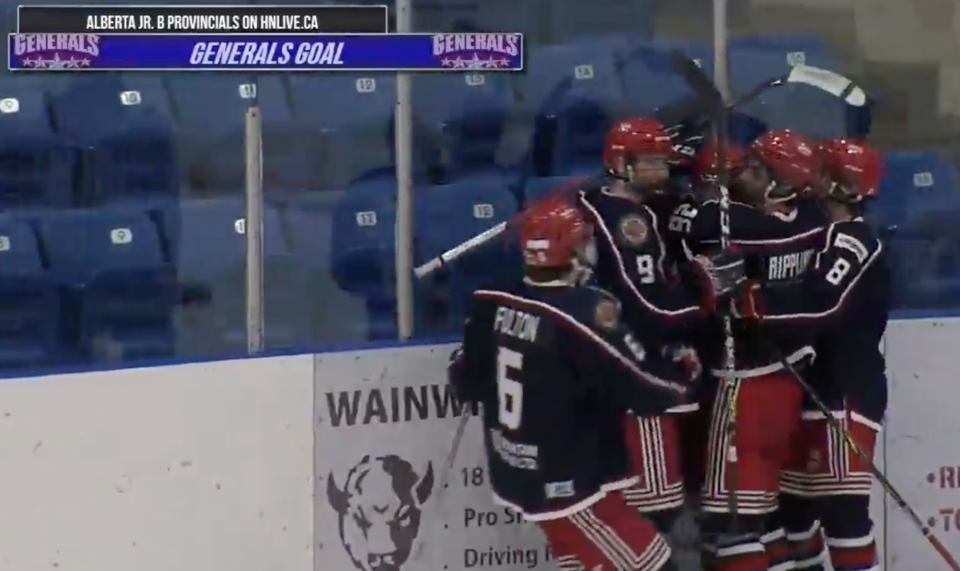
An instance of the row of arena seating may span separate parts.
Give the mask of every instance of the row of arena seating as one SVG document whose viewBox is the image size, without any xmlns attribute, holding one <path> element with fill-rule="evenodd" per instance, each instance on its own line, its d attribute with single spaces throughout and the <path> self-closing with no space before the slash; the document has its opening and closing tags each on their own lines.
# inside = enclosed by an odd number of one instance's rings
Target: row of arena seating
<svg viewBox="0 0 960 571">
<path fill-rule="evenodd" d="M 393 163 L 392 119 L 395 106 L 395 79 L 392 75 L 294 74 L 256 76 L 131 74 L 70 76 L 38 75 L 7 77 L 0 84 L 0 194 L 7 205 L 64 207 L 138 198 L 177 195 L 185 188 L 208 193 L 230 193 L 243 186 L 243 115 L 254 102 L 261 109 L 264 126 L 265 180 L 269 190 L 342 189 L 353 178 Z M 488 74 L 422 75 L 414 78 L 413 110 L 417 119 L 415 167 L 423 181 L 449 182 L 511 169 L 543 176 L 573 174 L 596 162 L 603 135 L 612 117 L 649 112 L 689 94 L 686 82 L 670 71 L 668 51 L 678 46 L 708 69 L 713 68 L 707 44 L 674 42 L 644 43 L 627 36 L 612 36 L 600 41 L 530 47 L 526 73 L 518 75 Z M 862 130 L 841 101 L 810 87 L 793 85 L 773 90 L 744 110 L 772 127 L 799 128 L 814 136 L 829 136 Z M 809 38 L 747 38 L 731 48 L 732 77 L 736 91 L 745 92 L 761 81 L 787 72 L 791 63 L 802 62 L 838 69 L 819 44 Z M 534 125 L 513 158 L 498 156 L 518 124 Z"/>
<path fill-rule="evenodd" d="M 192 199 L 165 206 L 131 204 L 67 210 L 26 211 L 0 219 L 0 370 L 77 362 L 129 360 L 162 357 L 209 357 L 240 353 L 244 346 L 244 204 L 237 198 Z M 346 192 L 310 193 L 268 204 L 264 214 L 266 335 L 270 349 L 314 347 L 351 340 L 383 340 L 395 338 L 394 197 L 355 189 Z M 960 302 L 960 253 L 955 218 L 960 209 L 956 171 L 933 154 L 888 154 L 891 171 L 870 218 L 877 226 L 891 230 L 899 308 L 955 308 Z M 517 210 L 517 198 L 533 199 L 571 179 L 563 177 L 528 180 L 522 189 L 509 189 L 503 179 L 472 179 L 449 185 L 417 187 L 415 206 L 415 259 L 418 263 L 509 217 Z M 498 244 L 465 259 L 452 274 L 417 291 L 417 333 L 421 338 L 457 332 L 469 292 L 493 274 L 520 267 L 509 246 Z"/>
</svg>

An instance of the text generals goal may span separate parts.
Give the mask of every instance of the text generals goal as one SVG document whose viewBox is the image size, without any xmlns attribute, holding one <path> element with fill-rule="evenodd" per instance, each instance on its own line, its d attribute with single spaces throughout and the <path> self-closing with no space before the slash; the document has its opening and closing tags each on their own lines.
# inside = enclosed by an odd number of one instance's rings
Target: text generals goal
<svg viewBox="0 0 960 571">
<path fill-rule="evenodd" d="M 227 34 L 250 33 L 260 34 L 279 33 L 333 34 L 372 33 L 382 34 L 389 31 L 387 6 L 133 6 L 46 6 L 31 5 L 18 7 L 18 34 Z"/>
</svg>

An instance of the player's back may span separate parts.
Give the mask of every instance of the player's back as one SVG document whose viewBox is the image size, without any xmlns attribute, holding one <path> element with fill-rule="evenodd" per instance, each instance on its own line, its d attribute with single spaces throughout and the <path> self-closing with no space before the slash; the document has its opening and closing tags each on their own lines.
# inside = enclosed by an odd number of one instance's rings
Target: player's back
<svg viewBox="0 0 960 571">
<path fill-rule="evenodd" d="M 623 406 L 606 393 L 589 354 L 580 343 L 598 341 L 602 335 L 592 327 L 611 299 L 600 290 L 557 282 L 538 286 L 525 283 L 476 291 L 471 319 L 480 320 L 471 326 L 489 331 L 490 355 L 496 362 L 496 390 L 487 391 L 482 400 L 486 446 L 495 498 L 501 503 L 527 515 L 528 519 L 552 519 L 569 507 L 630 484 L 622 428 Z"/>
<path fill-rule="evenodd" d="M 731 245 L 745 256 L 746 272 L 749 278 L 767 289 L 796 286 L 812 268 L 817 252 L 821 249 L 828 222 L 821 208 L 813 201 L 801 200 L 788 212 L 771 212 L 744 203 L 730 202 L 729 214 Z M 736 350 L 738 369 L 750 370 L 777 362 L 779 358 L 770 350 L 774 345 L 789 358 L 814 355 L 812 348 L 816 328 L 792 324 L 788 327 L 769 328 L 761 335 L 750 325 L 735 323 Z M 670 228 L 679 230 L 685 235 L 684 244 L 688 255 L 704 253 L 720 246 L 720 201 L 709 200 L 698 206 L 680 206 L 671 219 Z M 719 354 L 716 350 L 705 351 L 707 355 Z M 718 331 L 712 338 L 723 339 Z"/>
<path fill-rule="evenodd" d="M 882 249 L 875 259 L 848 292 L 838 319 L 826 322 L 816 343 L 817 359 L 812 365 L 811 376 L 821 396 L 834 405 L 845 397 L 854 400 L 862 413 L 879 420 L 886 406 L 886 364 L 880 345 L 887 325 L 891 299 L 891 277 L 887 259 Z M 862 235 L 861 242 L 868 242 L 873 233 L 865 223 L 857 221 L 845 224 L 849 233 Z"/>
</svg>

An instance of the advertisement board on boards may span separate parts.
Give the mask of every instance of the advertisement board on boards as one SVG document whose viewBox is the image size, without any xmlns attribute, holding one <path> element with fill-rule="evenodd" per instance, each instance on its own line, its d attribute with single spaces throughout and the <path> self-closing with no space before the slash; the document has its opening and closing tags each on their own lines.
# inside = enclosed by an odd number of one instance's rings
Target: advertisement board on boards
<svg viewBox="0 0 960 571">
<path fill-rule="evenodd" d="M 316 569 L 430 571 L 493 568 L 511 571 L 526 569 L 552 569 L 550 553 L 537 526 L 523 521 L 517 514 L 491 504 L 479 419 L 469 421 L 455 464 L 448 469 L 447 456 L 460 416 L 474 413 L 457 402 L 446 383 L 446 367 L 453 345 L 317 355 L 315 372 L 317 419 L 315 458 L 317 475 L 315 530 L 318 540 Z"/>
<path fill-rule="evenodd" d="M 313 571 L 395 571 L 555 569 L 540 530 L 491 502 L 479 420 L 470 420 L 453 466 L 446 459 L 461 416 L 476 413 L 458 403 L 446 384 L 446 366 L 452 344 L 203 363 L 13 380 L 0 383 L 0 537 L 0 571 L 57 567 L 85 571 L 166 571 L 172 568 Z M 888 365 L 890 410 L 876 461 L 952 553 L 960 553 L 960 420 L 955 413 L 960 392 L 955 363 L 960 336 L 960 320 L 918 320 L 891 323 L 885 342 Z M 874 507 L 877 539 L 889 571 L 940 569 L 944 564 L 910 522 L 875 487 Z M 688 516 L 673 535 L 684 570 L 696 569 L 696 528 Z"/>
</svg>

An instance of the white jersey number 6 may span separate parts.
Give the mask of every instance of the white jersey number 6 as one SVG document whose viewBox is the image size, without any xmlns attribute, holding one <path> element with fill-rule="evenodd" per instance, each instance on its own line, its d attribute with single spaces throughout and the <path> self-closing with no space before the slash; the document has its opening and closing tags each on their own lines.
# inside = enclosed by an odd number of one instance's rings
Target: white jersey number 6
<svg viewBox="0 0 960 571">
<path fill-rule="evenodd" d="M 510 376 L 520 375 L 523 357 L 521 353 L 499 346 L 497 359 L 498 369 L 497 383 L 498 387 L 498 405 L 499 409 L 498 416 L 500 424 L 511 431 L 519 429 L 521 422 L 523 395 L 523 387 L 521 383 Z"/>
</svg>

